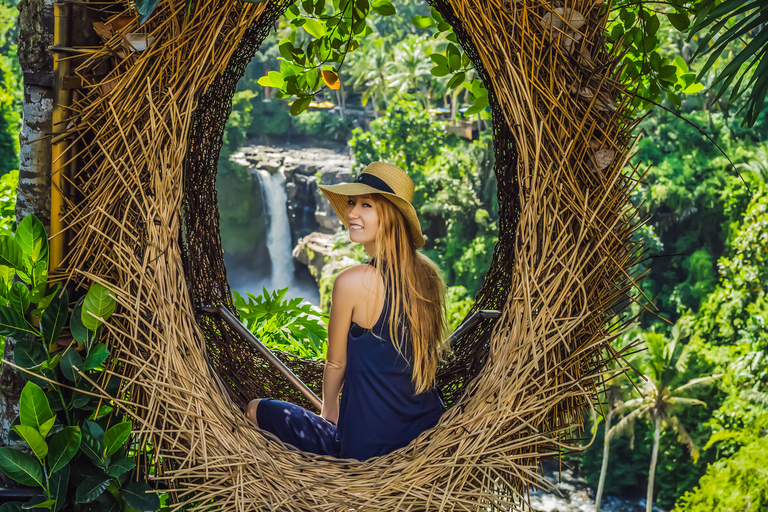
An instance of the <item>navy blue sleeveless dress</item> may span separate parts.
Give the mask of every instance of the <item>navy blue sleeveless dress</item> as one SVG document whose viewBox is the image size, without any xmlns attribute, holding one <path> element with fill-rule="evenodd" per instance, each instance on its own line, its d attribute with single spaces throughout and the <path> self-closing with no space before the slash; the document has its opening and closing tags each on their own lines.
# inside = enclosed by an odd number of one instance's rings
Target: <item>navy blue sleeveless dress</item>
<svg viewBox="0 0 768 512">
<path fill-rule="evenodd" d="M 353 322 L 348 333 L 345 378 L 341 397 L 338 427 L 317 415 L 299 406 L 285 402 L 271 399 L 261 400 L 257 410 L 257 420 L 260 428 L 274 434 L 284 442 L 304 451 L 325 455 L 362 460 L 388 453 L 407 444 L 425 430 L 432 427 L 437 423 L 445 408 L 436 388 L 417 395 L 411 381 L 412 371 L 409 362 L 412 358 L 410 338 L 400 329 L 400 353 L 392 344 L 389 332 L 390 297 L 387 290 L 384 307 L 379 319 L 371 329 L 364 329 Z"/>
</svg>

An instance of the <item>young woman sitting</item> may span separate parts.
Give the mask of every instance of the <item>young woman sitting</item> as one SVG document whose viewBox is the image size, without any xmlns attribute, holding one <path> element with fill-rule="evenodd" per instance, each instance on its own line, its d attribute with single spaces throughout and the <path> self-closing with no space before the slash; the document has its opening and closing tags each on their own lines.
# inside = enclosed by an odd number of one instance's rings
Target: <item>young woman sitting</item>
<svg viewBox="0 0 768 512">
<path fill-rule="evenodd" d="M 271 432 L 283 441 L 307 452 L 363 460 L 384 454 L 406 445 L 423 431 L 436 425 L 445 408 L 434 383 L 437 366 L 446 348 L 442 342 L 446 336 L 444 308 L 445 285 L 435 264 L 417 250 L 425 244 L 413 204 L 413 181 L 399 167 L 375 161 L 352 183 L 320 187 L 349 233 L 351 241 L 363 244 L 371 259 L 369 263 L 349 268 L 339 274 L 334 283 L 328 331 L 328 349 L 323 381 L 323 405 L 320 417 L 296 405 L 272 399 L 252 400 L 247 407 L 246 416 L 261 429 Z"/>
</svg>

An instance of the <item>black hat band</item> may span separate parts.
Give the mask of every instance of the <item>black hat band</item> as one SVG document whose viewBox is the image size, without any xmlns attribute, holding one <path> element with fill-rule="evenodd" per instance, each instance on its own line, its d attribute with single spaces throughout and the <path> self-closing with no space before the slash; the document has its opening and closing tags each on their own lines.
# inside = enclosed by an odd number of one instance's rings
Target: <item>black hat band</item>
<svg viewBox="0 0 768 512">
<path fill-rule="evenodd" d="M 390 193 L 395 194 L 393 190 L 386 182 L 379 178 L 371 174 L 366 173 L 362 173 L 353 181 L 356 183 L 361 183 L 372 187 L 382 192 Z"/>
</svg>

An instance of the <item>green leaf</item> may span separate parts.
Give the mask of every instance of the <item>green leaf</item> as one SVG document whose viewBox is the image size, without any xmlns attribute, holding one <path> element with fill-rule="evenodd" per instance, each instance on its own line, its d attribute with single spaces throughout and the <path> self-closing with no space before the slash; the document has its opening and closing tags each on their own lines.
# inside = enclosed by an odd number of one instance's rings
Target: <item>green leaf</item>
<svg viewBox="0 0 768 512">
<path fill-rule="evenodd" d="M 672 13 L 666 14 L 669 21 L 678 31 L 682 32 L 688 29 L 690 25 L 690 18 L 686 14 L 679 12 Z"/>
<path fill-rule="evenodd" d="M 110 483 L 110 478 L 92 476 L 87 478 L 78 486 L 75 497 L 75 503 L 88 503 L 95 500 L 106 490 Z"/>
<path fill-rule="evenodd" d="M 448 68 L 443 66 L 434 66 L 430 71 L 430 73 L 434 76 L 438 77 L 442 77 L 448 75 L 450 72 Z"/>
<path fill-rule="evenodd" d="M 490 105 L 488 102 L 487 97 L 483 97 L 477 100 L 474 105 L 464 112 L 464 116 L 468 116 L 476 114 L 480 112 Z"/>
<path fill-rule="evenodd" d="M 80 368 L 83 371 L 91 370 L 96 368 L 102 364 L 108 357 L 110 353 L 105 344 L 99 343 L 92 348 L 90 354 L 86 358 Z"/>
<path fill-rule="evenodd" d="M 6 288 L 11 286 L 14 277 L 16 273 L 15 269 L 9 266 L 5 265 L 0 265 L 0 280 L 5 284 Z"/>
<path fill-rule="evenodd" d="M 81 318 L 85 327 L 93 331 L 103 322 L 110 318 L 116 307 L 116 301 L 111 291 L 104 286 L 98 283 L 94 283 L 90 288 L 83 303 L 83 308 Z"/>
<path fill-rule="evenodd" d="M 23 389 L 20 397 L 19 408 L 19 413 L 21 425 L 29 426 L 35 428 L 39 433 L 50 419 L 54 417 L 45 394 L 39 386 L 32 382 L 28 382 Z"/>
<path fill-rule="evenodd" d="M 422 15 L 418 15 L 411 18 L 411 23 L 418 28 L 426 29 L 435 26 L 435 21 L 429 16 Z"/>
<path fill-rule="evenodd" d="M 42 465 L 43 461 L 48 452 L 48 446 L 36 428 L 31 426 L 21 424 L 23 425 L 15 425 L 13 428 L 29 446 Z"/>
<path fill-rule="evenodd" d="M 21 367 L 29 370 L 33 370 L 35 374 L 49 377 L 53 377 L 52 372 L 41 367 L 48 359 L 43 346 L 40 341 L 31 337 L 25 336 L 19 339 L 16 345 L 14 355 L 17 364 Z M 34 383 L 39 386 L 48 386 L 49 384 L 43 380 L 35 377 L 27 372 L 20 372 L 21 376 L 26 380 Z"/>
<path fill-rule="evenodd" d="M 396 10 L 393 4 L 388 0 L 378 0 L 373 3 L 372 7 L 373 11 L 382 16 L 390 16 L 396 14 Z"/>
<path fill-rule="evenodd" d="M 64 507 L 67 502 L 67 487 L 69 482 L 70 472 L 70 465 L 66 465 L 59 470 L 52 473 L 49 479 L 49 489 L 51 499 L 55 501 L 55 504 L 52 508 L 55 512 Z"/>
<path fill-rule="evenodd" d="M 82 318 L 82 312 L 84 297 L 78 301 L 70 317 L 70 331 L 74 339 L 79 343 L 89 345 L 94 333 L 90 331 L 83 325 Z"/>
<path fill-rule="evenodd" d="M 30 294 L 26 284 L 19 282 L 17 282 L 12 285 L 8 296 L 8 300 L 12 307 L 23 316 L 28 308 L 30 303 Z"/>
<path fill-rule="evenodd" d="M 37 307 L 33 310 L 33 314 L 39 316 L 41 312 L 45 310 L 58 292 L 58 286 L 56 290 L 48 295 L 44 295 L 45 293 L 45 282 L 41 287 L 37 287 L 33 288 L 31 293 L 30 300 L 31 303 L 37 303 Z"/>
<path fill-rule="evenodd" d="M 293 44 L 290 40 L 286 39 L 281 39 L 279 46 L 279 52 L 281 56 L 285 59 L 291 61 L 295 59 L 293 54 L 294 48 Z"/>
<path fill-rule="evenodd" d="M 101 465 L 104 461 L 101 454 L 103 453 L 104 449 L 103 443 L 104 433 L 103 429 L 96 423 L 87 419 L 83 424 L 82 437 L 82 441 L 80 447 L 82 452 L 84 453 L 95 462 Z"/>
<path fill-rule="evenodd" d="M 22 337 L 26 333 L 33 333 L 31 328 L 23 317 L 19 313 L 16 309 L 6 306 L 0 306 L 0 335 L 7 336 Z"/>
<path fill-rule="evenodd" d="M 263 76 L 258 79 L 257 83 L 262 86 L 265 87 L 275 87 L 270 80 L 268 76 Z"/>
<path fill-rule="evenodd" d="M 444 55 L 437 53 L 433 53 L 429 55 L 429 57 L 436 66 L 439 66 L 447 68 L 448 66 L 448 59 Z"/>
<path fill-rule="evenodd" d="M 2 234 L 4 235 L 0 235 L 0 264 L 11 267 L 19 271 L 24 269 L 23 258 L 23 252 L 13 236 Z"/>
<path fill-rule="evenodd" d="M 292 103 L 290 107 L 290 111 L 291 115 L 296 116 L 303 112 L 308 107 L 311 102 L 313 98 L 310 96 L 300 98 L 296 100 Z"/>
<path fill-rule="evenodd" d="M 104 456 L 110 456 L 124 445 L 131 433 L 131 421 L 124 421 L 113 426 L 106 431 L 104 435 Z"/>
<path fill-rule="evenodd" d="M 80 447 L 82 436 L 80 427 L 70 426 L 63 429 L 51 438 L 50 443 L 48 457 L 48 464 L 52 472 L 59 471 L 67 465 Z"/>
<path fill-rule="evenodd" d="M 7 502 L 0 506 L 0 512 L 21 512 L 23 504 L 20 502 Z"/>
<path fill-rule="evenodd" d="M 107 492 L 98 498 L 99 505 L 95 510 L 95 512 L 120 512 L 122 508 L 121 505 L 110 492 Z M 129 512 L 129 509 L 126 509 L 126 512 Z"/>
<path fill-rule="evenodd" d="M 23 218 L 16 230 L 15 239 L 22 252 L 35 261 L 48 260 L 48 236 L 43 225 L 35 215 L 31 214 Z"/>
<path fill-rule="evenodd" d="M 74 382 L 79 380 L 79 375 L 76 370 L 82 366 L 83 360 L 73 345 L 66 349 L 65 353 L 62 357 L 60 363 L 60 367 L 64 376 L 69 380 Z"/>
<path fill-rule="evenodd" d="M 56 417 L 54 416 L 40 426 L 39 431 L 42 437 L 45 438 L 49 434 L 55 423 L 56 419 Z"/>
<path fill-rule="evenodd" d="M 24 485 L 44 487 L 42 469 L 39 463 L 32 457 L 18 450 L 3 446 L 0 450 L 0 470 L 12 479 Z"/>
<path fill-rule="evenodd" d="M 126 457 L 113 462 L 106 470 L 106 474 L 112 477 L 116 478 L 122 474 L 133 469 L 136 465 L 136 462 L 132 458 Z"/>
<path fill-rule="evenodd" d="M 53 505 L 55 505 L 56 501 L 51 499 L 52 500 L 47 500 L 41 501 L 34 498 L 25 504 L 21 508 L 25 510 L 29 510 L 41 508 L 46 509 L 51 509 Z"/>
<path fill-rule="evenodd" d="M 325 35 L 325 29 L 323 25 L 318 21 L 314 19 L 307 19 L 307 22 L 303 26 L 304 30 L 305 30 L 311 35 L 319 39 Z"/>
<path fill-rule="evenodd" d="M 147 494 L 147 491 L 154 491 L 147 483 L 132 482 L 122 489 L 121 495 L 127 505 L 139 511 L 147 512 L 157 510 L 160 506 L 160 500 L 158 495 L 154 493 Z"/>
<path fill-rule="evenodd" d="M 159 0 L 136 0 L 135 5 L 136 5 L 136 9 L 139 15 L 139 21 L 140 25 L 145 23 L 157 7 Z"/>
<path fill-rule="evenodd" d="M 66 289 L 62 289 L 60 293 L 55 296 L 43 313 L 40 322 L 42 332 L 44 341 L 50 344 L 56 341 L 59 337 L 68 317 L 68 307 L 69 301 Z"/>
<path fill-rule="evenodd" d="M 449 89 L 455 88 L 462 84 L 464 81 L 466 77 L 466 73 L 464 72 L 459 72 L 450 79 L 447 85 Z"/>
</svg>

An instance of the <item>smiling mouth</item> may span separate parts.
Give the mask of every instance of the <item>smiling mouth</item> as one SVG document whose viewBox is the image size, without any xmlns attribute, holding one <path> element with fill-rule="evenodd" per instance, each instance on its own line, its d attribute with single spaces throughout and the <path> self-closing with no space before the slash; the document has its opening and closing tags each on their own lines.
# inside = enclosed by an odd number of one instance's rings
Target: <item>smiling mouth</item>
<svg viewBox="0 0 768 512">
<path fill-rule="evenodd" d="M 360 230 L 365 229 L 361 226 L 357 225 L 350 225 L 350 230 Z"/>
</svg>

